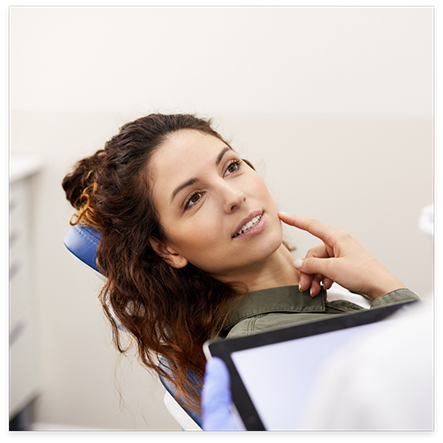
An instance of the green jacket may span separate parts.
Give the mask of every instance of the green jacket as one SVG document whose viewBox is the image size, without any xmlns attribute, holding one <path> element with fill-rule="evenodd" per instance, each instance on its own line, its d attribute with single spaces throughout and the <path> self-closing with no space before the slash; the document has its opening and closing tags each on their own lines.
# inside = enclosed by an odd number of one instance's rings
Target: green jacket
<svg viewBox="0 0 443 443">
<path fill-rule="evenodd" d="M 336 314 L 366 309 L 356 304 L 345 300 L 327 301 L 327 291 L 323 288 L 317 296 L 311 297 L 308 291 L 300 292 L 297 286 L 286 286 L 256 291 L 235 299 L 231 307 L 221 335 L 227 338 L 231 338 L 253 334 L 267 330 L 285 327 L 326 317 Z M 413 292 L 407 289 L 399 289 L 380 296 L 372 302 L 370 308 L 378 307 L 405 301 L 420 299 Z"/>
</svg>

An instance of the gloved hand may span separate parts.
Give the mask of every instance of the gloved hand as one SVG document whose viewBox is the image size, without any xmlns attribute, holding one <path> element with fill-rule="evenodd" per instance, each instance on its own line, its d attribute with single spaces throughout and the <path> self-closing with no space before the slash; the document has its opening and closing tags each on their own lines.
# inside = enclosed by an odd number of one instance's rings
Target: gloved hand
<svg viewBox="0 0 443 443">
<path fill-rule="evenodd" d="M 230 387 L 230 378 L 228 369 L 221 359 L 215 357 L 207 362 L 202 393 L 202 420 L 203 430 L 208 431 L 237 431 L 242 430 L 235 419 L 231 411 L 230 406 L 232 402 Z"/>
</svg>

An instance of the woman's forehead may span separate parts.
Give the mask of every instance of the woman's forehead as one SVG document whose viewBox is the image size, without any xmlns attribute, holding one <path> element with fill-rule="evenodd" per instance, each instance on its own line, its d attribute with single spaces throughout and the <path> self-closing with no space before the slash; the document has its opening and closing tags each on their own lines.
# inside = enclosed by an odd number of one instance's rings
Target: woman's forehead
<svg viewBox="0 0 443 443">
<path fill-rule="evenodd" d="M 193 130 L 182 130 L 170 135 L 166 141 L 155 152 L 151 161 L 151 168 L 152 178 L 154 179 L 153 188 L 158 190 L 161 185 L 162 191 L 172 188 L 184 180 L 189 180 L 201 175 L 205 171 L 208 166 L 212 165 L 216 166 L 217 161 L 221 154 L 226 148 L 230 149 L 229 146 L 220 139 L 212 135 Z"/>
</svg>

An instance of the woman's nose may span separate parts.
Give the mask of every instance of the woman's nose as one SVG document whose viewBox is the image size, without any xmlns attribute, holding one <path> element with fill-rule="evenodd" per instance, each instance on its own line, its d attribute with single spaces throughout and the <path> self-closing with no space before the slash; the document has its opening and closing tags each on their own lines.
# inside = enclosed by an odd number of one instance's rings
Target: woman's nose
<svg viewBox="0 0 443 443">
<path fill-rule="evenodd" d="M 223 205 L 225 212 L 230 213 L 234 212 L 235 210 L 240 208 L 244 202 L 245 202 L 246 198 L 245 194 L 238 189 L 229 185 L 224 183 L 221 190 L 222 193 Z"/>
</svg>

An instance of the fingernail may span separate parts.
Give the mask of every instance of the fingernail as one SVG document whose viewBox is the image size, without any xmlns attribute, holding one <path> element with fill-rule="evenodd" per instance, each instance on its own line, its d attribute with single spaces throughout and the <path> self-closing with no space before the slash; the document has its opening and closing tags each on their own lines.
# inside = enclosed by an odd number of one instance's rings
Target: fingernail
<svg viewBox="0 0 443 443">
<path fill-rule="evenodd" d="M 312 294 L 312 288 L 310 288 L 310 296 L 313 297 L 315 296 Z"/>
<path fill-rule="evenodd" d="M 287 215 L 287 213 L 283 211 L 279 211 L 279 214 Z"/>
<path fill-rule="evenodd" d="M 303 264 L 303 259 L 297 258 L 299 259 L 297 259 L 293 262 L 293 266 L 298 269 L 299 268 L 301 268 Z"/>
<path fill-rule="evenodd" d="M 298 287 L 300 292 L 304 292 L 303 291 L 301 287 L 301 284 L 299 284 Z"/>
</svg>

